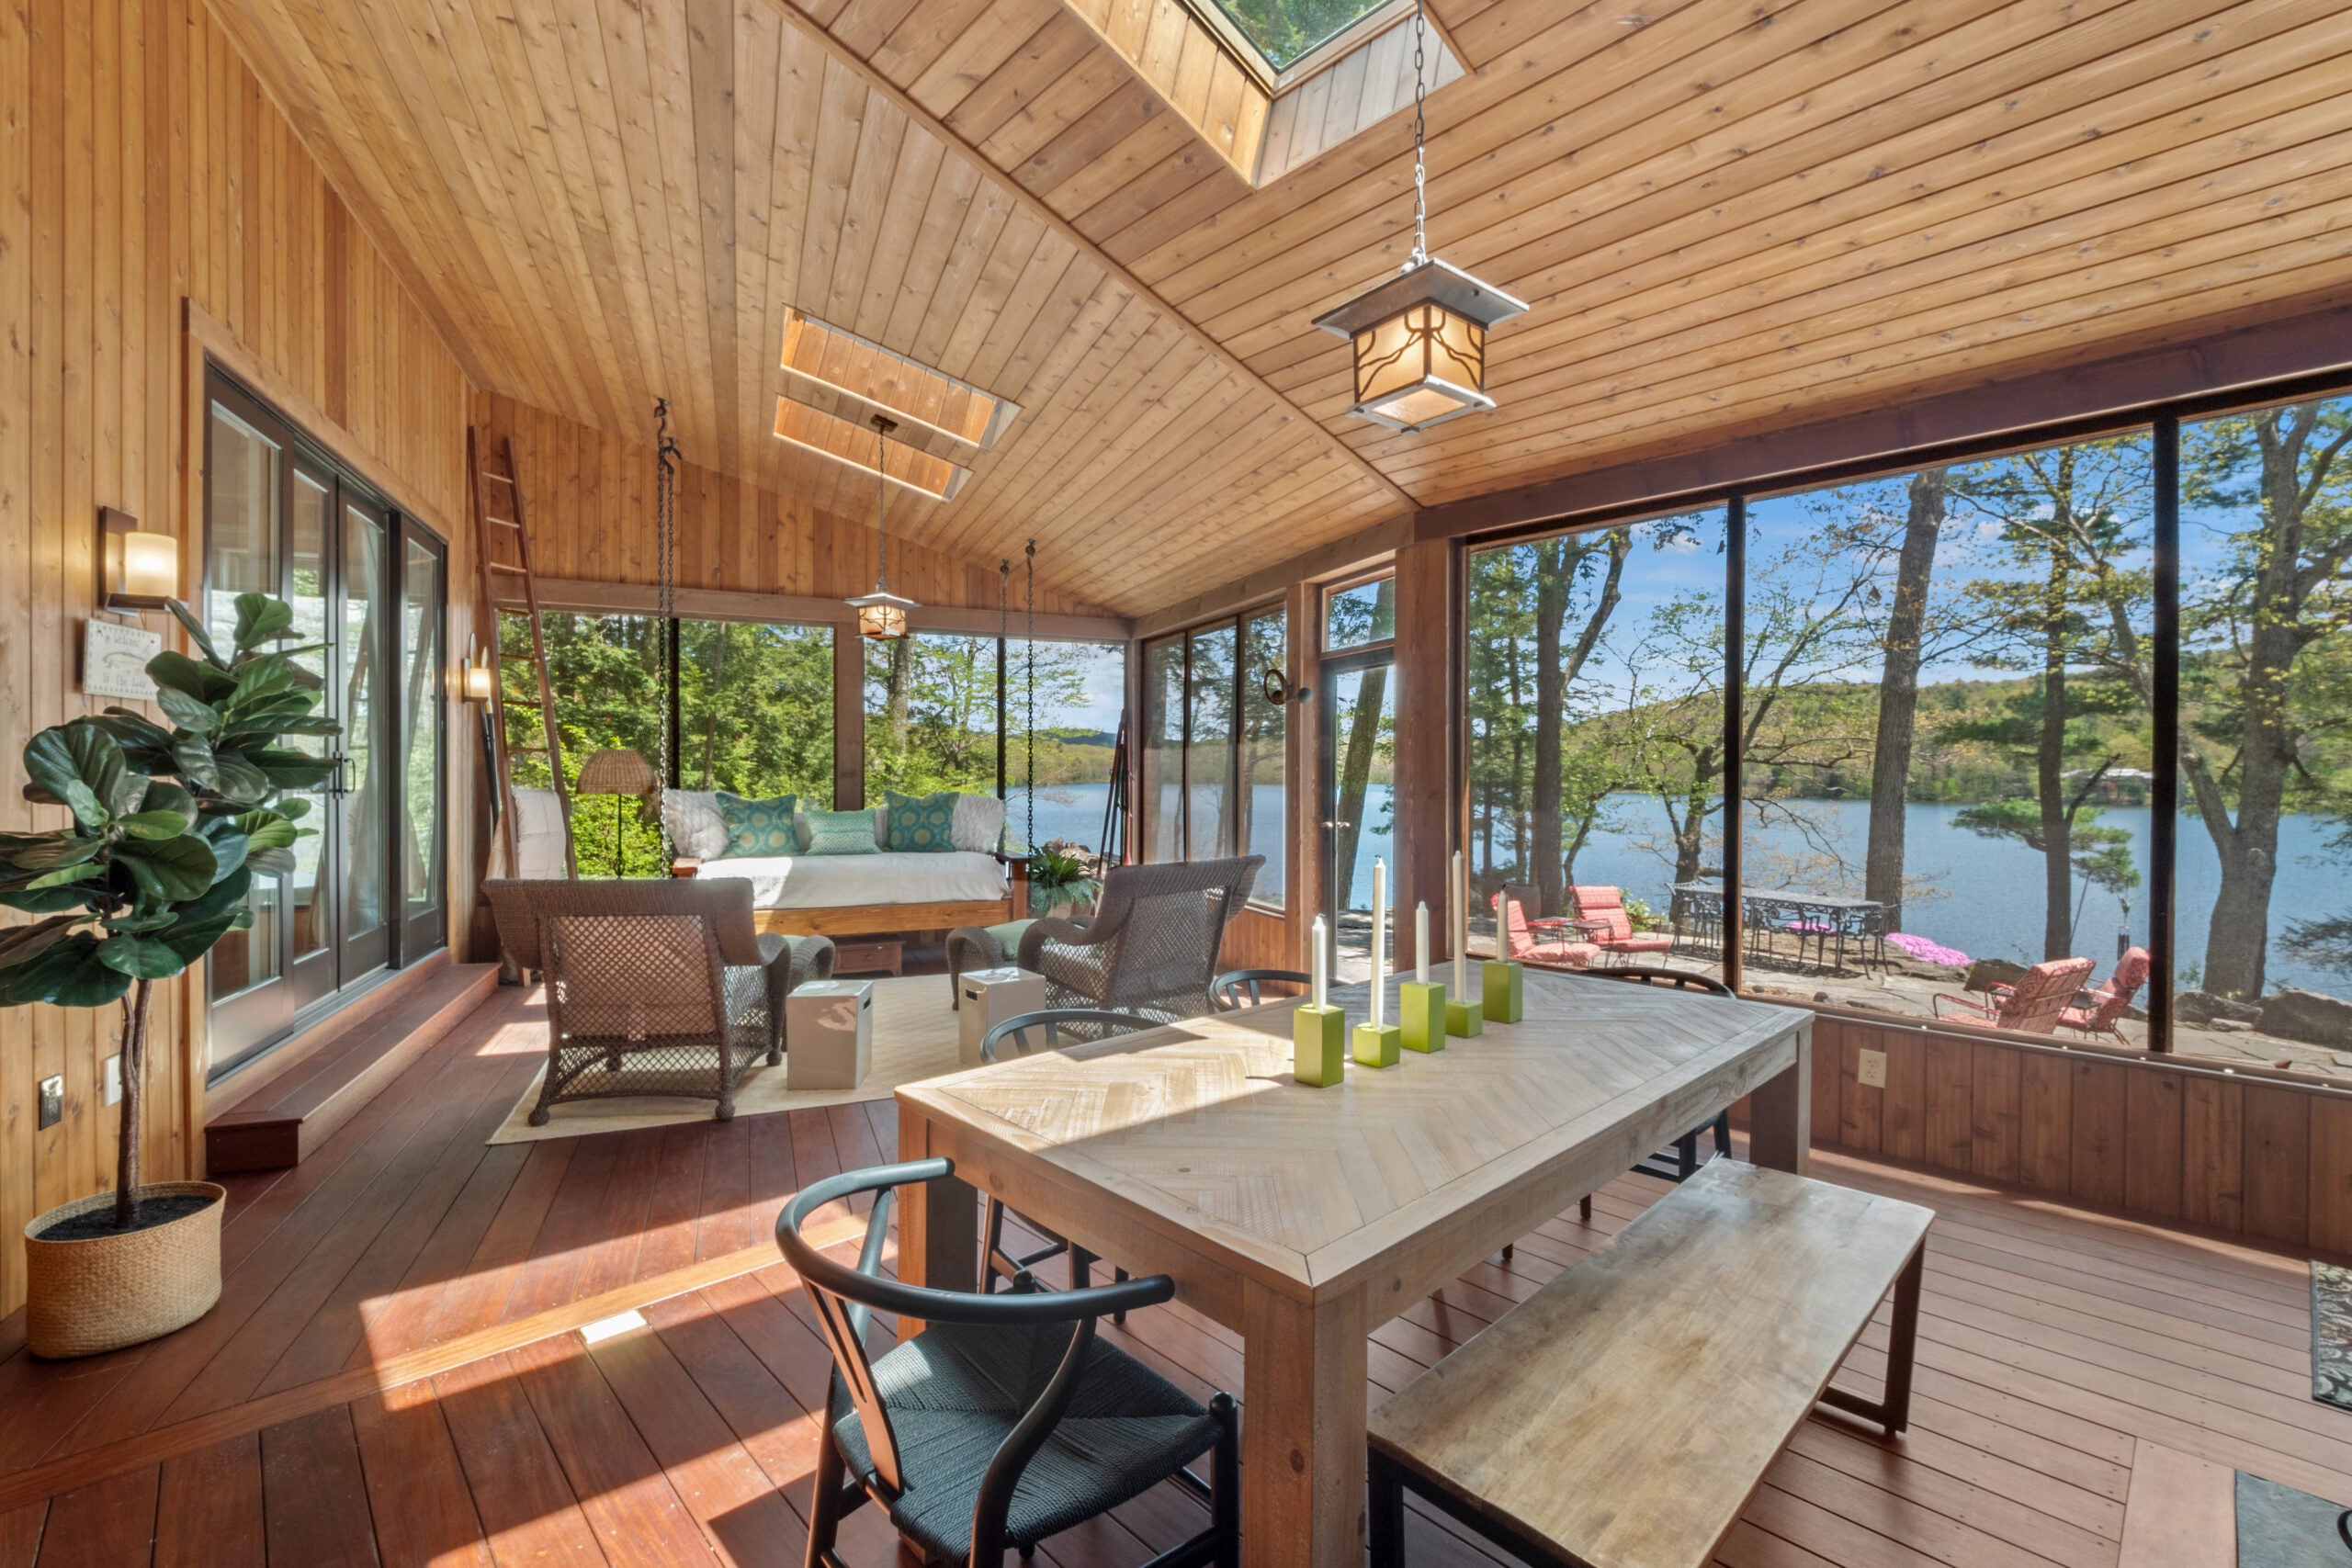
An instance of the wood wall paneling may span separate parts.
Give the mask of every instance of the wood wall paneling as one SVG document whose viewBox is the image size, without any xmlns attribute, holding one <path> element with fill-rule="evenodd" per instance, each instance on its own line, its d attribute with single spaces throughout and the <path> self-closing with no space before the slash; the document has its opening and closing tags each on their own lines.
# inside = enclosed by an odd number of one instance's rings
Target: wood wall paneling
<svg viewBox="0 0 2352 1568">
<path fill-rule="evenodd" d="M 1883 1157 L 1948 1169 L 2065 1201 L 2352 1257 L 2352 1095 L 2120 1054 L 1823 1014 L 1815 1022 L 1815 1141 Z M 1865 1049 L 1887 1053 L 1887 1087 L 1878 1090 L 1859 1082 L 1860 1054 Z"/>
<path fill-rule="evenodd" d="M 452 534 L 454 581 L 463 582 L 462 434 L 468 385 L 425 301 L 412 294 L 350 215 L 200 0 L 32 0 L 0 9 L 0 753 L 14 761 L 29 733 L 107 705 L 79 692 L 79 638 L 92 609 L 95 509 L 115 505 L 182 539 L 190 586 L 200 557 L 200 371 L 192 345 L 210 341 L 292 412 L 372 474 L 388 476 L 395 500 Z M 0 1234 L 14 1237 L 35 1213 L 110 1185 L 118 1111 L 100 1102 L 103 1066 L 120 1036 L 117 1012 L 30 1007 L 0 1010 Z M 192 1172 L 202 1111 L 200 979 L 164 986 L 155 1001 L 144 1156 L 154 1179 Z M 61 809 L 28 807 L 11 786 L 0 791 L 0 828 L 54 827 Z M 36 1082 L 53 1072 L 66 1079 L 65 1118 L 52 1129 L 36 1128 Z M 23 1250 L 0 1247 L 0 1315 L 23 1303 Z M 465 747 L 452 746 L 452 800 L 461 804 Z"/>
</svg>

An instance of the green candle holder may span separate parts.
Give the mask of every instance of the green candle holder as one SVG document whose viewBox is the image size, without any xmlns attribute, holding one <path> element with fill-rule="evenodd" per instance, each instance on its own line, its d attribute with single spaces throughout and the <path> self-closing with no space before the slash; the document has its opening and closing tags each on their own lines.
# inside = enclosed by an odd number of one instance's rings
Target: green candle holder
<svg viewBox="0 0 2352 1568">
<path fill-rule="evenodd" d="M 1472 1038 L 1480 1035 L 1483 1030 L 1484 1011 L 1481 1002 L 1466 997 L 1455 998 L 1450 997 L 1445 1004 L 1446 1033 L 1458 1038 Z"/>
<path fill-rule="evenodd" d="M 1383 1068 L 1396 1066 L 1400 1059 L 1401 1028 L 1396 1024 L 1374 1025 L 1367 1022 L 1356 1026 L 1353 1031 L 1353 1056 L 1357 1064 L 1369 1067 Z"/>
<path fill-rule="evenodd" d="M 1522 1019 L 1524 1003 L 1523 987 L 1524 967 L 1519 961 L 1487 960 L 1482 965 L 1483 1012 L 1487 1021 L 1515 1023 Z"/>
<path fill-rule="evenodd" d="M 1443 1049 L 1447 1026 L 1446 987 L 1441 983 L 1401 982 L 1399 988 L 1402 1048 L 1429 1054 Z"/>
<path fill-rule="evenodd" d="M 1294 1010 L 1295 1075 L 1298 1082 L 1317 1087 L 1330 1087 L 1340 1083 L 1344 1071 L 1345 1043 L 1345 1014 L 1341 1007 L 1302 1003 Z"/>
</svg>

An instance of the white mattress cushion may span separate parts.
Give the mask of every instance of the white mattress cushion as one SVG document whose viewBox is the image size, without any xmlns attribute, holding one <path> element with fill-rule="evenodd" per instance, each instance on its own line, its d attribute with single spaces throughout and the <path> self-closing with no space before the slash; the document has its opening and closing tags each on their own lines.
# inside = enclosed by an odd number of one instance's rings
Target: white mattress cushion
<svg viewBox="0 0 2352 1568">
<path fill-rule="evenodd" d="M 718 808 L 715 791 L 664 790 L 661 803 L 662 817 L 674 852 L 680 855 L 706 861 L 725 856 L 728 849 L 727 826 Z"/>
<path fill-rule="evenodd" d="M 998 849 L 1005 824 L 1005 803 L 993 795 L 963 794 L 956 798 L 951 831 L 952 845 L 958 852 L 990 853 Z"/>
<path fill-rule="evenodd" d="M 967 852 L 880 852 L 869 855 L 749 857 L 706 861 L 697 874 L 702 877 L 741 877 L 752 881 L 754 907 L 763 909 L 828 908 L 903 904 L 978 902 L 1002 898 L 1007 891 L 1003 871 L 991 855 Z"/>
</svg>

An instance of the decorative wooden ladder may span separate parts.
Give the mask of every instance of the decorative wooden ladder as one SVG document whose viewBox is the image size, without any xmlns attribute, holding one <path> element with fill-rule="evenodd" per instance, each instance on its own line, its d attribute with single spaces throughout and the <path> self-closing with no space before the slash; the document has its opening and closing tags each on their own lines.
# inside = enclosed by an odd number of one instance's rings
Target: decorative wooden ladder
<svg viewBox="0 0 2352 1568">
<path fill-rule="evenodd" d="M 488 654 L 494 761 L 500 806 L 500 831 L 509 875 L 521 875 L 516 832 L 517 818 L 512 773 L 514 755 L 545 755 L 563 826 L 567 875 L 577 878 L 577 863 L 571 839 L 571 807 L 563 772 L 521 488 L 510 437 L 492 438 L 486 428 L 469 425 L 468 446 L 482 601 L 489 618 Z M 501 579 L 519 579 L 537 694 L 533 697 L 511 694 L 505 682 L 502 611 Z M 538 710 L 541 744 L 511 747 L 506 712 L 510 705 Z M 502 558 L 501 540 L 512 540 L 512 558 Z"/>
</svg>

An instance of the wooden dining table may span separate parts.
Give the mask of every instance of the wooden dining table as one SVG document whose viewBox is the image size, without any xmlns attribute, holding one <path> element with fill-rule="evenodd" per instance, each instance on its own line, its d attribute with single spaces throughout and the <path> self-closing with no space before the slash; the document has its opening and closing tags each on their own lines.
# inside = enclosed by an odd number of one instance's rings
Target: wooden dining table
<svg viewBox="0 0 2352 1568">
<path fill-rule="evenodd" d="M 901 1158 L 948 1157 L 956 1175 L 902 1193 L 898 1269 L 908 1282 L 977 1289 L 978 1190 L 1134 1274 L 1172 1276 L 1180 1303 L 1239 1334 L 1244 1344 L 1243 1561 L 1252 1568 L 1360 1568 L 1363 1557 L 1369 1332 L 1744 1096 L 1754 1162 L 1802 1173 L 1809 1140 L 1811 1013 L 1743 1000 L 1531 969 L 1522 1019 L 1377 1071 L 1350 1063 L 1341 1085 L 1313 1089 L 1293 1079 L 1290 1004 L 1273 1004 L 1032 1055 L 897 1089 Z M 1359 1021 L 1368 998 L 1362 986 L 1333 990 Z"/>
</svg>

